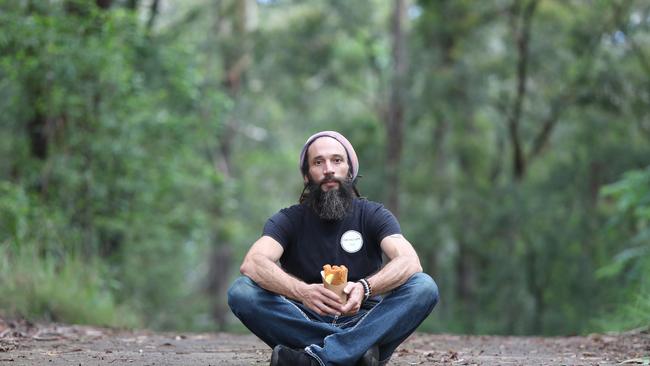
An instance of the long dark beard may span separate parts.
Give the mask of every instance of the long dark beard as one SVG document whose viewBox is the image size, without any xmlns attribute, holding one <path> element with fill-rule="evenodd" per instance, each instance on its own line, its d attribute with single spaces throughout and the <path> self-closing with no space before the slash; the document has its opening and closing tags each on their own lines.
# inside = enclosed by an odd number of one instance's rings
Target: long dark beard
<svg viewBox="0 0 650 366">
<path fill-rule="evenodd" d="M 305 201 L 308 205 L 312 207 L 316 213 L 321 219 L 329 221 L 342 220 L 351 211 L 353 199 L 355 195 L 353 184 L 346 180 L 341 180 L 336 178 L 332 178 L 327 181 L 317 183 L 310 180 L 306 188 L 307 195 Z M 339 183 L 339 188 L 326 191 L 321 190 L 321 184 L 330 181 L 335 181 Z"/>
</svg>

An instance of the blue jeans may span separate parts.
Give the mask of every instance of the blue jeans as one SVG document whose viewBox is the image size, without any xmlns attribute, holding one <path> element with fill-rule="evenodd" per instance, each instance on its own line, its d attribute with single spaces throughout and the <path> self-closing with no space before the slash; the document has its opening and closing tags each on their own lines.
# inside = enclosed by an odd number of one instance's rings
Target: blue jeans
<svg viewBox="0 0 650 366">
<path fill-rule="evenodd" d="M 434 308 L 438 301 L 438 288 L 433 279 L 425 273 L 416 273 L 405 283 L 383 296 L 376 296 L 365 302 L 357 314 L 350 316 L 320 316 L 301 303 L 265 290 L 246 276 L 239 277 L 228 290 L 228 302 L 231 309 L 247 328 L 272 348 L 279 344 L 289 347 L 303 349 L 319 361 L 321 365 L 353 365 L 368 349 L 377 343 L 380 353 L 380 363 L 387 363 L 395 349 L 415 330 Z"/>
</svg>

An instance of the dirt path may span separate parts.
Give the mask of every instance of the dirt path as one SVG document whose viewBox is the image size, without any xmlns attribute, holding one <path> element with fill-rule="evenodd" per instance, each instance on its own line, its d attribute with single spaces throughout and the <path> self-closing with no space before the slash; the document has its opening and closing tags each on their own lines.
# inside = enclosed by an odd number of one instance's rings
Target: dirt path
<svg viewBox="0 0 650 366">
<path fill-rule="evenodd" d="M 102 365 L 140 365 L 144 366 L 175 365 L 268 365 L 270 357 L 270 349 L 251 335 L 238 335 L 222 333 L 197 334 L 185 333 L 158 333 L 143 331 L 123 331 L 82 326 L 69 326 L 57 325 L 35 326 L 25 322 L 8 322 L 0 320 L 0 366 L 27 365 L 81 365 L 85 366 Z M 625 365 L 650 365 L 650 335 L 647 331 L 617 335 L 593 335 L 586 337 L 560 337 L 554 338 L 522 337 L 468 336 L 415 334 L 396 351 L 390 365 Z"/>
</svg>

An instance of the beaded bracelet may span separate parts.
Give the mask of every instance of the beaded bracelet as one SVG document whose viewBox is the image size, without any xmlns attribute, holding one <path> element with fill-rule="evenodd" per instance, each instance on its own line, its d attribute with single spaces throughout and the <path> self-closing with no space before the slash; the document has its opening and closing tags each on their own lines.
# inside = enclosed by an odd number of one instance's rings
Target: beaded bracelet
<svg viewBox="0 0 650 366">
<path fill-rule="evenodd" d="M 372 294 L 372 289 L 369 283 L 366 279 L 362 278 L 357 282 L 361 283 L 364 288 L 364 298 L 363 302 L 367 301 L 370 297 Z"/>
</svg>

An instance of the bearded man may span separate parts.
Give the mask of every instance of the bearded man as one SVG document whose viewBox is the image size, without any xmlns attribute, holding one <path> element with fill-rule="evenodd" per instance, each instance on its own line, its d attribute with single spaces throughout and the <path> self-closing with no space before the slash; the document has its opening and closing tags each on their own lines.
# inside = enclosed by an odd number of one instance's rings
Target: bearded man
<svg viewBox="0 0 650 366">
<path fill-rule="evenodd" d="M 438 289 L 433 279 L 422 271 L 418 255 L 412 246 L 404 237 L 395 216 L 380 204 L 360 198 L 356 185 L 359 168 L 358 158 L 350 142 L 337 131 L 321 131 L 308 138 L 300 154 L 299 163 L 305 186 L 299 204 L 281 210 L 266 221 L 262 236 L 251 246 L 240 268 L 242 276 L 235 280 L 228 292 L 229 307 L 246 327 L 273 349 L 270 365 L 382 365 L 387 363 L 394 351 L 430 313 L 438 301 Z M 344 290 L 348 301 L 342 302 L 338 294 L 324 287 L 320 272 L 324 264 L 345 265 L 348 269 L 348 281 Z M 382 253 L 388 258 L 388 263 L 382 264 Z"/>
</svg>

